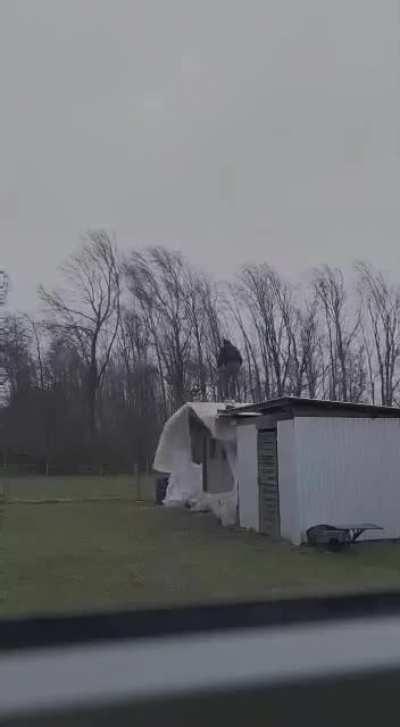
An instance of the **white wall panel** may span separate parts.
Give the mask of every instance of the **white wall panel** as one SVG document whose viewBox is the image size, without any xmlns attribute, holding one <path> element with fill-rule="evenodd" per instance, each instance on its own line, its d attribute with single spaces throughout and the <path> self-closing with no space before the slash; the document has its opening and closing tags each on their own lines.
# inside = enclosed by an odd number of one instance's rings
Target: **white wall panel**
<svg viewBox="0 0 400 727">
<path fill-rule="evenodd" d="M 277 430 L 278 462 L 278 479 L 280 511 L 280 521 L 281 536 L 296 544 L 301 543 L 301 535 L 299 513 L 299 505 L 297 489 L 296 462 L 295 437 L 295 430 L 294 419 L 278 421 Z"/>
<path fill-rule="evenodd" d="M 302 534 L 309 526 L 320 523 L 373 522 L 384 527 L 382 534 L 371 532 L 366 537 L 400 538 L 400 421 L 395 419 L 316 418 L 298 418 L 294 419 L 297 483 L 299 498 L 299 520 Z M 282 460 L 279 468 L 285 467 Z"/>
</svg>

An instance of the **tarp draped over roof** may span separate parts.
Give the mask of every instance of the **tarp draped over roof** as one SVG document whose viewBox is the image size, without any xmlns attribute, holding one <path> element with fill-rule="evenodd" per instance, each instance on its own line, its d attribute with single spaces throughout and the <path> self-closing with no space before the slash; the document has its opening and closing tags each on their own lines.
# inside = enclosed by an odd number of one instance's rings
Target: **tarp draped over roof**
<svg viewBox="0 0 400 727">
<path fill-rule="evenodd" d="M 235 520 L 235 516 L 237 500 L 237 469 L 236 462 L 235 429 L 231 421 L 218 419 L 218 411 L 226 409 L 227 403 L 192 402 L 184 404 L 166 423 L 160 437 L 153 464 L 153 468 L 157 471 L 170 474 L 165 504 L 183 504 L 188 503 L 196 510 L 212 510 L 221 520 L 225 524 L 232 524 Z M 192 461 L 192 454 L 190 432 L 190 417 L 193 413 L 208 430 L 213 437 L 224 441 L 228 464 L 232 472 L 235 487 L 231 493 L 212 494 L 204 493 L 202 483 L 202 466 Z"/>
<path fill-rule="evenodd" d="M 183 462 L 191 462 L 191 449 L 189 419 L 191 413 L 194 413 L 210 432 L 213 437 L 217 437 L 216 424 L 216 420 L 218 411 L 226 408 L 226 404 L 218 403 L 191 402 L 183 405 L 168 419 L 162 431 L 156 452 L 153 464 L 153 468 L 160 472 L 171 473 L 181 466 Z"/>
</svg>

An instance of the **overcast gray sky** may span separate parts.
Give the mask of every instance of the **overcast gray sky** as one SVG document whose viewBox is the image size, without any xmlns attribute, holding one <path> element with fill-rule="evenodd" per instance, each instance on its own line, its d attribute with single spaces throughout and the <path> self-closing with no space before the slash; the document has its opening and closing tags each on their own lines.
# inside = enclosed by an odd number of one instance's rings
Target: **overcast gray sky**
<svg viewBox="0 0 400 727">
<path fill-rule="evenodd" d="M 400 278 L 399 231 L 399 17 L 397 0 L 0 0 L 0 267 L 8 268 L 13 284 L 12 305 L 32 307 L 38 282 L 52 283 L 57 265 L 74 249 L 85 229 L 102 226 L 114 232 L 123 248 L 159 242 L 183 251 L 192 261 L 218 273 L 232 272 L 245 260 L 265 260 L 291 275 L 323 261 L 346 266 L 356 257 L 366 257 L 384 269 L 394 267 Z"/>
</svg>

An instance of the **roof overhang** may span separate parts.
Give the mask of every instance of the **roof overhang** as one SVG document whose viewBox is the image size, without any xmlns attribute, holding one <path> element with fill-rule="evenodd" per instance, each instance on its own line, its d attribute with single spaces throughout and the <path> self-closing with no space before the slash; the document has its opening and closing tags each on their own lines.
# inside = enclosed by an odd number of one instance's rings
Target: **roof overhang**
<svg viewBox="0 0 400 727">
<path fill-rule="evenodd" d="M 339 416 L 375 418 L 400 418 L 400 408 L 396 407 L 378 406 L 366 403 L 360 403 L 313 399 L 287 396 L 248 405 L 238 406 L 218 412 L 218 416 L 237 418 L 247 416 L 273 415 L 310 416 Z"/>
</svg>

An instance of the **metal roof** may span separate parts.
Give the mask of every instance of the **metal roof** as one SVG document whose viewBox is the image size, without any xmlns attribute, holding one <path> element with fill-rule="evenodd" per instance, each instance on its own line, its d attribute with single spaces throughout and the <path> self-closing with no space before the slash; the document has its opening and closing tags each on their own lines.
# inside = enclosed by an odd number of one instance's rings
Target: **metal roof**
<svg viewBox="0 0 400 727">
<path fill-rule="evenodd" d="M 291 410 L 294 414 L 301 409 L 306 412 L 307 409 L 325 411 L 327 416 L 347 412 L 356 416 L 367 416 L 371 418 L 397 417 L 400 418 L 400 408 L 396 407 L 378 406 L 366 403 L 360 403 L 336 401 L 306 398 L 290 396 L 285 396 L 256 403 L 242 406 L 238 405 L 231 409 L 219 412 L 219 416 L 230 416 L 230 417 L 259 414 L 259 415 Z"/>
</svg>

